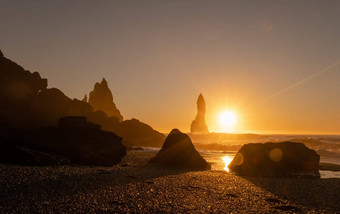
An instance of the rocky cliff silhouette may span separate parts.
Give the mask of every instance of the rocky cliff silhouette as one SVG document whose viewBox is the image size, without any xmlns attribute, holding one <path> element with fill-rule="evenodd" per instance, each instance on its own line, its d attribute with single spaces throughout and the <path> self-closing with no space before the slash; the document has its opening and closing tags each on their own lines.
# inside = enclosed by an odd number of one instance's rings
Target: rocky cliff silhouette
<svg viewBox="0 0 340 214">
<path fill-rule="evenodd" d="M 71 99 L 58 89 L 54 88 L 47 88 L 47 79 L 41 77 L 38 72 L 32 73 L 14 62 L 6 58 L 0 50 L 0 127 L 20 129 L 40 129 L 50 126 L 57 127 L 60 118 L 71 116 L 85 116 L 89 122 L 95 123 L 100 125 L 104 131 L 108 131 L 113 132 L 122 137 L 124 141 L 132 145 L 150 146 L 151 145 L 161 145 L 165 138 L 162 134 L 154 130 L 149 126 L 136 120 L 129 120 L 120 122 L 120 118 L 113 116 L 108 116 L 104 111 L 96 110 L 88 103 L 75 99 Z M 0 138 L 6 138 L 6 133 L 2 132 Z M 109 95 L 108 97 L 109 101 L 113 101 Z"/>
<path fill-rule="evenodd" d="M 96 123 L 101 124 L 104 130 L 111 131 L 123 137 L 123 141 L 125 145 L 129 147 L 134 146 L 161 146 L 165 138 L 165 136 L 155 130 L 150 126 L 134 118 L 130 120 L 124 120 L 123 122 L 123 117 L 120 113 L 113 101 L 112 93 L 104 77 L 101 83 L 95 83 L 94 90 L 90 94 L 89 99 L 89 103 L 93 108 L 97 110 L 94 115 L 89 116 L 89 120 Z M 101 121 L 105 116 L 104 114 L 109 115 L 109 120 Z M 85 96 L 83 102 L 87 101 Z"/>
<path fill-rule="evenodd" d="M 191 133 L 200 134 L 204 134 L 209 133 L 209 131 L 206 124 L 205 119 L 206 106 L 205 101 L 202 94 L 200 94 L 197 101 L 197 114 L 195 120 L 192 121 L 191 126 Z"/>
<path fill-rule="evenodd" d="M 113 116 L 118 118 L 120 122 L 123 121 L 123 117 L 113 101 L 113 98 L 112 93 L 108 86 L 107 82 L 104 77 L 100 84 L 99 82 L 95 83 L 94 89 L 90 92 L 89 97 L 89 104 L 96 110 L 100 110 L 104 112 L 109 116 Z"/>
</svg>

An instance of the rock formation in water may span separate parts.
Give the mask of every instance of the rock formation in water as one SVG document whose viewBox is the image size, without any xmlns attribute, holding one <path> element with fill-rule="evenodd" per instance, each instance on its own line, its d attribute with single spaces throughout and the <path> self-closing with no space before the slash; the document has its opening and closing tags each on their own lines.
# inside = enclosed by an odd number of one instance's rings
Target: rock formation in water
<svg viewBox="0 0 340 214">
<path fill-rule="evenodd" d="M 246 176 L 273 177 L 298 177 L 302 176 L 313 177 L 321 177 L 318 170 L 320 157 L 314 150 L 308 148 L 304 144 L 286 141 L 287 142 L 275 143 L 252 143 L 243 145 L 234 158 L 228 167 L 231 171 Z"/>
<path fill-rule="evenodd" d="M 203 97 L 202 94 L 200 94 L 197 101 L 197 114 L 195 120 L 192 121 L 191 126 L 191 133 L 201 134 L 205 134 L 210 132 L 209 131 L 205 121 L 205 119 L 206 105 Z"/>
<path fill-rule="evenodd" d="M 89 104 L 96 110 L 100 110 L 104 112 L 109 116 L 113 116 L 118 118 L 120 122 L 124 119 L 123 118 L 120 112 L 113 101 L 113 98 L 112 93 L 108 86 L 107 82 L 104 77 L 100 84 L 99 82 L 95 83 L 94 89 L 90 92 L 89 97 Z"/>
<path fill-rule="evenodd" d="M 189 136 L 181 132 L 177 129 L 173 129 L 167 137 L 161 149 L 148 163 L 153 163 L 162 166 L 178 168 L 182 169 L 197 170 L 206 170 L 211 168 L 210 164 L 206 162 L 206 160 L 198 153 L 193 144 Z"/>
</svg>

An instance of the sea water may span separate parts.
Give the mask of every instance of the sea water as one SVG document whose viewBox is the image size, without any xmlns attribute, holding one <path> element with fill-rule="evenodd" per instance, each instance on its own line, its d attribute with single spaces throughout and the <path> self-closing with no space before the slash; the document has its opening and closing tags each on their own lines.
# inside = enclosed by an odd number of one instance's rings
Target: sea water
<svg viewBox="0 0 340 214">
<path fill-rule="evenodd" d="M 211 135 L 215 138 L 210 140 L 205 136 L 201 140 L 199 136 L 190 136 L 194 139 L 193 141 L 196 146 L 201 154 L 207 161 L 212 163 L 212 170 L 228 170 L 227 166 L 234 157 L 237 151 L 243 144 L 250 143 L 278 142 L 283 141 L 301 142 L 318 153 L 320 156 L 320 163 L 328 163 L 340 165 L 340 135 L 248 135 L 250 136 L 244 135 L 220 136 L 216 139 L 216 135 Z M 320 170 L 321 178 L 340 178 L 340 171 L 332 171 Z M 216 148 L 225 148 L 222 150 L 216 150 Z"/>
<path fill-rule="evenodd" d="M 340 165 L 340 135 L 270 135 L 236 134 L 231 134 L 211 133 L 213 134 L 199 135 L 195 135 L 189 134 L 195 146 L 202 156 L 210 163 L 212 163 L 212 170 L 223 170 L 228 171 L 227 165 L 234 157 L 239 148 L 244 144 L 249 143 L 254 143 L 275 142 L 286 141 L 299 142 L 303 143 L 308 147 L 316 151 L 320 156 L 320 163 L 330 163 Z M 320 170 L 321 178 L 340 178 L 340 171 L 332 171 Z M 156 152 L 161 149 L 158 147 L 143 147 L 145 152 Z"/>
</svg>

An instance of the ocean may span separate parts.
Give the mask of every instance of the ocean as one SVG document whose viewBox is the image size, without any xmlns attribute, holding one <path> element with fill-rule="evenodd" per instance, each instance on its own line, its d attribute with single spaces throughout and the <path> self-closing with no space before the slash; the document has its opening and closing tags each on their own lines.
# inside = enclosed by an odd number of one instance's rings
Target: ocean
<svg viewBox="0 0 340 214">
<path fill-rule="evenodd" d="M 188 134 L 192 140 L 196 148 L 205 159 L 212 164 L 212 170 L 228 170 L 226 167 L 233 158 L 238 150 L 243 144 L 252 143 L 276 142 L 285 141 L 300 142 L 305 144 L 308 147 L 316 151 L 320 156 L 320 163 L 330 163 L 340 165 L 340 135 L 267 135 L 245 134 L 236 134 L 214 133 L 209 134 L 199 135 Z M 340 171 L 332 171 L 320 170 L 320 174 L 322 179 L 331 178 L 340 178 Z M 145 151 L 157 151 L 161 148 L 153 147 L 144 147 Z"/>
</svg>

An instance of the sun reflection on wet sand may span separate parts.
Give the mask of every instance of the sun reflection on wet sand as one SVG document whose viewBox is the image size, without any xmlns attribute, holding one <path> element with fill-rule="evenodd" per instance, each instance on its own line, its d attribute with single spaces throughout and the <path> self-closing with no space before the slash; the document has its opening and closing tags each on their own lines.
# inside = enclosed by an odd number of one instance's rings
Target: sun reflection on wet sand
<svg viewBox="0 0 340 214">
<path fill-rule="evenodd" d="M 232 160 L 232 157 L 231 157 L 227 155 L 226 155 L 222 157 L 222 159 L 225 165 L 224 170 L 227 170 L 225 171 L 229 172 L 229 170 L 228 166 Z"/>
</svg>

